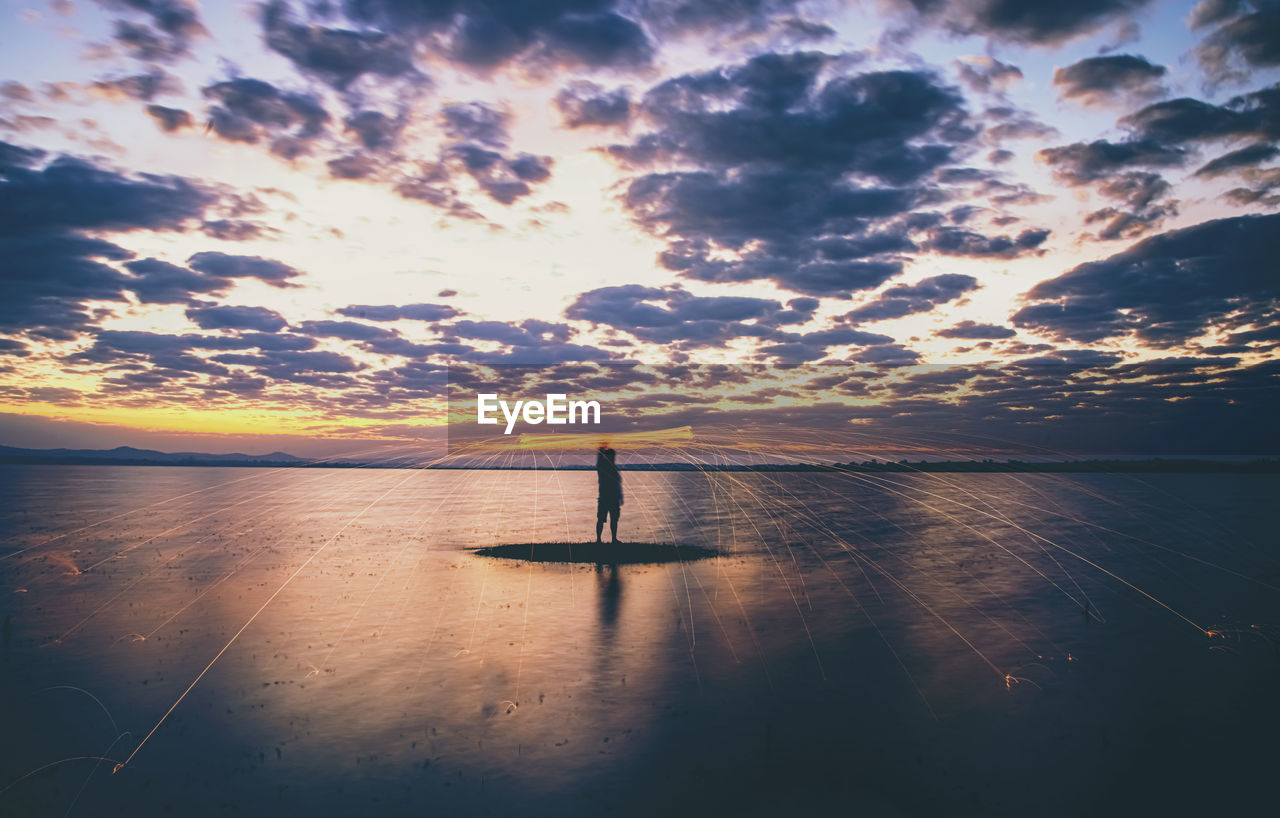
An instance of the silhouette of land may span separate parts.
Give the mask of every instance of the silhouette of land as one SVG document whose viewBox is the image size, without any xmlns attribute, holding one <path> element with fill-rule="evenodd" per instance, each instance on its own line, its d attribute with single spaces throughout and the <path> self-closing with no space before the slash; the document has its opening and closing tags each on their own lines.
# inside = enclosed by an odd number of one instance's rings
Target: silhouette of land
<svg viewBox="0 0 1280 818">
<path fill-rule="evenodd" d="M 620 471 L 781 472 L 910 473 L 1189 473 L 1280 474 L 1280 458 L 1265 454 L 1253 458 L 1202 456 L 1171 457 L 1085 457 L 1032 460 L 1005 459 L 933 460 L 870 460 L 824 463 L 745 463 L 631 462 L 617 466 Z M 259 455 L 186 452 L 168 453 L 123 446 L 108 450 L 58 449 L 25 449 L 0 445 L 0 464 L 264 467 L 283 468 L 410 468 L 489 470 L 594 471 L 595 465 L 575 463 L 501 464 L 474 463 L 462 460 L 424 464 L 429 458 L 417 450 L 375 461 L 342 458 L 306 459 L 282 452 Z M 834 451 L 830 456 L 837 460 L 840 455 Z"/>
<path fill-rule="evenodd" d="M 690 562 L 718 556 L 719 552 L 706 547 L 659 543 L 626 542 L 617 544 L 585 542 L 581 543 L 551 542 L 543 543 L 506 544 L 475 549 L 474 553 L 481 556 L 536 562 L 565 563 L 652 564 L 675 562 Z"/>
</svg>

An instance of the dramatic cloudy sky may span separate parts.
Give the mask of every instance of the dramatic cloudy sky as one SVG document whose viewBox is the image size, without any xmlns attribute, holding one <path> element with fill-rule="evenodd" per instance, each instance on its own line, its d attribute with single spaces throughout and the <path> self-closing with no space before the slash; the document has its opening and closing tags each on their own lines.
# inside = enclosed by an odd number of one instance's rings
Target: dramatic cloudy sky
<svg viewBox="0 0 1280 818">
<path fill-rule="evenodd" d="M 441 366 L 458 361 L 563 362 L 629 360 L 677 364 L 842 362 L 815 402 L 851 400 L 861 419 L 937 425 L 941 409 L 993 437 L 1019 426 L 1040 443 L 1111 449 L 1273 451 L 1280 307 L 1280 4 L 1266 0 L 1020 2 L 1016 0 L 705 0 L 337 0 L 197 3 L 192 0 L 33 0 L 3 4 L 0 55 L 0 444 L 319 451 L 320 439 L 416 438 L 432 422 Z"/>
</svg>

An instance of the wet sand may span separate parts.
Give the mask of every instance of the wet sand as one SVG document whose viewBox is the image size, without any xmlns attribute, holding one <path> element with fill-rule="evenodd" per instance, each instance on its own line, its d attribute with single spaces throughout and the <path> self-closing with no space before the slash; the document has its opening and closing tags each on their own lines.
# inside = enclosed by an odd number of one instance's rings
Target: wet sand
<svg viewBox="0 0 1280 818">
<path fill-rule="evenodd" d="M 7 467 L 0 471 L 0 591 L 6 623 L 0 678 L 0 812 L 17 815 L 434 814 L 464 815 L 731 814 L 1009 815 L 1206 814 L 1251 808 L 1269 795 L 1280 676 L 1274 476 L 977 475 L 876 477 L 876 482 L 832 475 L 629 474 L 623 539 L 698 546 L 715 556 L 657 564 L 539 561 L 540 549 L 589 537 L 594 520 L 593 474 L 70 467 Z M 531 558 L 486 558 L 477 549 L 533 544 Z"/>
</svg>

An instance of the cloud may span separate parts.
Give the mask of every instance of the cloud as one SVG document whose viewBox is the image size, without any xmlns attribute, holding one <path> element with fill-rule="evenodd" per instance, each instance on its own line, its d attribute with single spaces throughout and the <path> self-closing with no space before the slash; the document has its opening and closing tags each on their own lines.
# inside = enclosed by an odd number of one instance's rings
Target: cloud
<svg viewBox="0 0 1280 818">
<path fill-rule="evenodd" d="M 628 92 L 624 89 L 607 90 L 594 83 L 579 80 L 563 88 L 553 100 L 567 128 L 576 128 L 588 126 L 603 127 L 625 127 L 630 123 L 632 106 Z"/>
<path fill-rule="evenodd" d="M 1155 65 L 1142 57 L 1133 55 L 1109 55 L 1083 59 L 1069 66 L 1055 70 L 1053 82 L 1063 99 L 1074 99 L 1086 105 L 1103 104 L 1130 97 L 1155 97 L 1165 92 L 1161 82 L 1167 71 L 1163 66 Z"/>
<path fill-rule="evenodd" d="M 620 13 L 624 4 L 610 0 L 545 0 L 534 4 L 517 0 L 454 0 L 437 4 L 380 0 L 342 4 L 343 25 L 336 27 L 293 21 L 292 6 L 278 0 L 267 5 L 262 20 L 270 46 L 299 65 L 301 69 L 318 73 L 341 87 L 366 74 L 397 76 L 407 73 L 413 48 L 429 49 L 436 56 L 479 74 L 510 64 L 518 64 L 533 68 L 633 69 L 647 65 L 653 57 L 653 46 L 638 20 Z M 332 16 L 333 7 L 311 5 L 307 10 L 319 19 Z"/>
<path fill-rule="evenodd" d="M 962 339 L 1003 339 L 1013 337 L 1018 333 L 1013 329 L 1002 325 L 978 323 L 971 320 L 964 320 L 953 326 L 939 330 L 935 333 L 938 337 Z"/>
<path fill-rule="evenodd" d="M 310 152 L 309 142 L 324 132 L 330 120 L 329 115 L 316 97 L 306 94 L 282 91 L 269 83 L 255 79 L 241 77 L 213 84 L 203 89 L 203 95 L 212 102 L 209 109 L 209 128 L 224 140 L 253 144 L 269 139 L 271 151 L 287 159 Z"/>
<path fill-rule="evenodd" d="M 346 132 L 356 136 L 363 147 L 372 151 L 382 151 L 395 145 L 406 123 L 403 118 L 393 118 L 379 111 L 373 110 L 361 110 L 347 117 L 344 123 Z"/>
<path fill-rule="evenodd" d="M 127 175 L 78 158 L 60 156 L 40 169 L 8 166 L 0 184 L 0 236 L 84 229 L 108 231 L 151 230 L 178 230 L 190 220 L 198 218 L 217 198 L 216 194 L 195 182 L 181 177 L 152 174 Z M 0 157 L 29 161 L 34 155 L 11 145 L 0 151 Z"/>
<path fill-rule="evenodd" d="M 1280 280 L 1275 276 L 1274 236 L 1280 228 L 1280 214 L 1220 219 L 1152 236 L 1109 258 L 1083 264 L 1062 275 L 1036 285 L 1025 296 L 1030 303 L 1013 316 L 1014 326 L 1045 333 L 1059 340 L 1088 342 L 1133 336 L 1146 345 L 1159 348 L 1190 342 L 1212 328 L 1233 331 L 1258 323 L 1273 323 L 1280 308 Z"/>
<path fill-rule="evenodd" d="M 1040 46 L 1058 45 L 1072 38 L 1093 33 L 1108 24 L 1125 19 L 1130 14 L 1147 5 L 1148 0 L 1083 0 L 1075 3 L 1059 4 L 1026 0 L 889 0 L 890 5 L 914 12 L 925 21 L 934 23 L 956 34 L 986 36 L 994 40 Z"/>
<path fill-rule="evenodd" d="M 434 204 L 456 206 L 456 191 L 442 184 L 448 181 L 445 166 L 461 167 L 491 199 L 505 205 L 532 192 L 532 185 L 550 178 L 553 161 L 550 157 L 521 153 L 513 155 L 504 155 L 508 140 L 507 126 L 509 114 L 479 101 L 446 105 L 442 108 L 440 117 L 443 131 L 455 141 L 446 143 L 441 150 L 441 161 L 434 168 L 434 178 L 421 179 L 422 186 L 414 185 L 406 188 L 402 181 L 400 193 L 410 198 L 421 198 Z"/>
<path fill-rule="evenodd" d="M 1253 70 L 1280 65 L 1280 8 L 1266 0 L 1204 0 L 1193 9 L 1191 23 L 1193 28 L 1214 27 L 1196 49 L 1196 57 L 1214 82 L 1240 81 L 1247 78 Z"/>
<path fill-rule="evenodd" d="M 52 338 L 67 339 L 73 337 L 72 331 L 87 325 L 91 320 L 86 305 L 87 301 L 124 301 L 125 276 L 107 263 L 129 259 L 133 253 L 113 243 L 72 233 L 26 235 L 0 235 L 0 331 L 15 332 L 31 329 Z M 4 184 L 0 184 L 0 203 L 5 202 Z"/>
<path fill-rule="evenodd" d="M 148 62 L 172 62 L 189 54 L 192 40 L 209 34 L 200 20 L 197 5 L 186 0 L 95 0 L 105 8 L 142 16 L 146 21 L 116 20 L 114 26 L 114 37 L 132 57 Z"/>
<path fill-rule="evenodd" d="M 969 230 L 948 227 L 931 230 L 929 238 L 921 247 L 945 255 L 978 258 L 998 258 L 1009 259 L 1035 252 L 1051 232 L 1046 229 L 1026 229 L 1015 237 L 1005 236 L 985 236 Z"/>
<path fill-rule="evenodd" d="M 327 337 L 353 341 L 365 341 L 395 338 L 399 337 L 398 333 L 378 326 L 351 321 L 342 321 L 322 320 L 320 321 L 304 321 L 298 326 L 298 331 L 304 334 L 317 337 Z"/>
<path fill-rule="evenodd" d="M 120 97 L 142 101 L 151 101 L 155 96 L 181 93 L 183 89 L 182 84 L 175 76 L 161 69 L 155 68 L 145 73 L 107 80 L 95 81 L 92 86 L 94 91 L 109 98 Z"/>
<path fill-rule="evenodd" d="M 642 341 L 660 344 L 672 344 L 679 348 L 722 347 L 731 339 L 747 337 L 779 341 L 795 341 L 796 337 L 780 331 L 780 325 L 807 322 L 819 305 L 816 298 L 793 298 L 785 306 L 776 300 L 738 296 L 696 296 L 677 286 L 657 288 L 634 285 L 619 285 L 600 288 L 579 294 L 565 311 L 566 317 L 620 330 Z"/>
<path fill-rule="evenodd" d="M 172 108 L 153 104 L 146 107 L 146 111 L 164 131 L 170 133 L 193 127 L 193 121 L 190 113 L 185 110 Z"/>
<path fill-rule="evenodd" d="M 1205 164 L 1195 172 L 1195 176 L 1215 177 L 1257 165 L 1275 158 L 1280 154 L 1280 149 L 1273 144 L 1261 143 L 1257 143 L 1226 153 Z"/>
<path fill-rule="evenodd" d="M 48 153 L 42 149 L 24 147 L 0 141 L 0 173 L 7 174 L 11 169 L 22 168 L 29 168 L 38 163 Z"/>
<path fill-rule="evenodd" d="M 132 259 L 133 253 L 106 239 L 91 235 L 143 231 L 180 231 L 203 221 L 204 213 L 222 202 L 223 195 L 187 178 L 154 174 L 128 174 L 82 159 L 60 155 L 40 167 L 46 153 L 0 142 L 0 304 L 0 326 L 12 332 L 25 328 L 63 338 L 88 324 L 87 301 L 124 302 L 133 280 L 111 264 Z"/>
<path fill-rule="evenodd" d="M 340 308 L 336 311 L 339 315 L 373 321 L 415 320 L 429 322 L 435 322 L 450 318 L 459 314 L 456 309 L 448 305 L 421 303 L 417 304 L 393 305 L 354 305 Z"/>
<path fill-rule="evenodd" d="M 150 258 L 126 262 L 124 266 L 134 275 L 123 285 L 136 294 L 142 303 L 163 303 L 174 304 L 191 302 L 193 295 L 222 294 L 228 289 L 231 283 L 228 279 L 210 276 L 156 259 Z"/>
<path fill-rule="evenodd" d="M 509 119 L 509 113 L 481 102 L 447 104 L 441 110 L 441 124 L 447 135 L 460 142 L 474 142 L 492 147 L 505 147 L 508 140 L 507 126 Z"/>
<path fill-rule="evenodd" d="M 1133 167 L 1180 167 L 1187 161 L 1187 150 L 1177 147 L 1172 147 L 1153 140 L 1135 140 L 1120 142 L 1097 140 L 1089 143 L 1080 142 L 1039 151 L 1037 157 L 1050 166 L 1056 178 L 1070 185 L 1076 186 L 1107 179 L 1118 171 Z"/>
<path fill-rule="evenodd" d="M 1190 156 L 1187 149 L 1144 139 L 1123 142 L 1096 141 L 1091 143 L 1078 143 L 1040 151 L 1037 156 L 1052 168 L 1055 178 L 1073 187 L 1091 186 L 1104 196 L 1119 202 L 1129 209 L 1109 205 L 1087 215 L 1085 224 L 1103 224 L 1098 237 L 1105 240 L 1136 237 L 1158 226 L 1167 218 L 1177 214 L 1177 202 L 1159 202 L 1172 188 L 1159 173 L 1128 169 L 1138 167 L 1181 167 Z"/>
<path fill-rule="evenodd" d="M 1023 72 L 1016 66 L 988 56 L 964 57 L 955 62 L 961 80 L 973 90 L 980 93 L 1001 93 L 1023 78 Z"/>
<path fill-rule="evenodd" d="M 413 42 L 388 32 L 366 30 L 362 31 L 298 23 L 293 20 L 287 5 L 281 2 L 270 2 L 262 5 L 261 20 L 267 46 L 290 60 L 302 71 L 318 78 L 342 91 L 362 76 L 369 75 L 384 78 L 393 78 L 416 75 L 412 58 Z"/>
<path fill-rule="evenodd" d="M 820 76 L 837 58 L 815 52 L 788 54 L 764 54 L 739 64 L 670 79 L 647 91 L 640 105 L 641 116 L 654 128 L 631 143 L 611 146 L 608 152 L 632 170 L 673 165 L 697 169 L 658 170 L 631 178 L 622 200 L 636 222 L 669 243 L 660 263 L 684 277 L 719 282 L 766 279 L 800 293 L 848 298 L 856 290 L 875 288 L 901 271 L 903 263 L 889 250 L 873 258 L 833 260 L 814 252 L 827 239 L 867 239 L 873 229 L 943 197 L 927 178 L 957 154 L 958 146 L 975 139 L 979 130 L 969 122 L 959 93 L 924 71 L 892 71 L 837 75 L 823 82 Z M 909 240 L 900 236 L 891 246 L 909 247 Z"/>
<path fill-rule="evenodd" d="M 298 270 L 282 262 L 255 256 L 232 255 L 213 251 L 197 252 L 189 258 L 187 263 L 193 269 L 209 275 L 224 278 L 255 278 L 273 286 L 282 288 L 296 286 L 291 280 L 302 275 Z"/>
<path fill-rule="evenodd" d="M 1189 98 L 1180 98 L 1152 104 L 1122 119 L 1120 123 L 1132 129 L 1140 139 L 1173 145 L 1250 137 L 1269 140 L 1280 138 L 1280 83 L 1257 91 L 1236 96 L 1221 106 Z"/>
<path fill-rule="evenodd" d="M 900 285 L 889 288 L 879 295 L 875 300 L 844 315 L 843 320 L 852 323 L 883 320 L 902 317 L 911 314 L 930 311 L 939 304 L 959 298 L 966 293 L 978 289 L 980 285 L 975 277 L 962 274 L 941 274 L 923 280 L 913 285 Z"/>
<path fill-rule="evenodd" d="M 189 308 L 185 311 L 186 317 L 202 329 L 228 329 L 251 330 L 267 333 L 274 333 L 285 328 L 288 324 L 280 314 L 267 308 L 254 306 L 210 305 Z"/>
</svg>

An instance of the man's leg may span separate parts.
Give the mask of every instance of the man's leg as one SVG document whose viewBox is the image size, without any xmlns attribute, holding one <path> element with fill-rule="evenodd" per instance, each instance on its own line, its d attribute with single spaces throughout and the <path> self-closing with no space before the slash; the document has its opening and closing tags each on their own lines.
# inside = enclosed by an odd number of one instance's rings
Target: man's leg
<svg viewBox="0 0 1280 818">
<path fill-rule="evenodd" d="M 601 537 L 606 516 L 607 510 L 604 505 L 598 502 L 596 526 L 596 543 L 602 543 L 602 538 Z"/>
<path fill-rule="evenodd" d="M 615 506 L 609 510 L 610 529 L 612 541 L 616 543 L 618 541 L 617 532 L 620 513 L 620 507 Z"/>
</svg>

